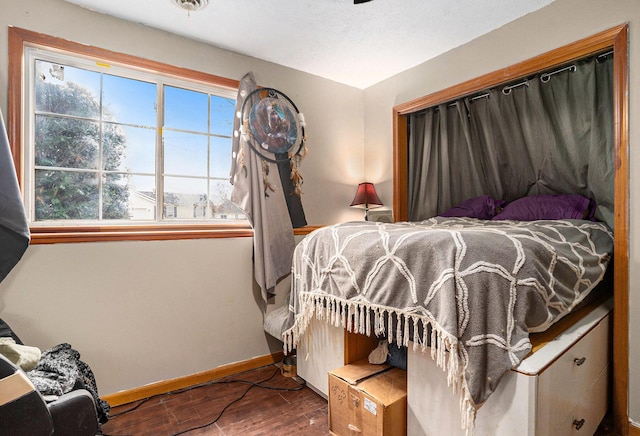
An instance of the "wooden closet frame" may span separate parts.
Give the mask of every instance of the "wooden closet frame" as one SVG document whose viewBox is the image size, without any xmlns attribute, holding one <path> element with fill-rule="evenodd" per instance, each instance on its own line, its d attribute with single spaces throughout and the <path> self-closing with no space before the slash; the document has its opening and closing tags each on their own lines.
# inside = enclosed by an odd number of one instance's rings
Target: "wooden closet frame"
<svg viewBox="0 0 640 436">
<path fill-rule="evenodd" d="M 594 54 L 612 49 L 614 53 L 613 79 L 614 97 L 614 229 L 615 235 L 614 250 L 613 373 L 611 412 L 616 430 L 621 434 L 629 434 L 630 427 L 628 418 L 629 346 L 628 336 L 629 332 L 629 280 L 628 276 L 629 260 L 629 192 L 628 123 L 628 24 L 623 24 L 573 43 L 569 44 L 522 62 L 414 100 L 393 107 L 393 213 L 397 221 L 408 220 L 408 143 L 407 124 L 408 114 L 509 82 Z M 632 426 L 635 435 L 639 435 L 640 431 Z"/>
</svg>

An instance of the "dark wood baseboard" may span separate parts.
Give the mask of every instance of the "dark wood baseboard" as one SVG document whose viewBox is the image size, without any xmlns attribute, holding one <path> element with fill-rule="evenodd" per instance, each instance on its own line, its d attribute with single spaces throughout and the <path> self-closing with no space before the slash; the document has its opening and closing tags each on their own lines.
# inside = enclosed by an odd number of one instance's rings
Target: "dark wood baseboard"
<svg viewBox="0 0 640 436">
<path fill-rule="evenodd" d="M 638 427 L 632 424 L 630 424 L 629 427 L 629 436 L 640 436 L 640 427 Z"/>
<path fill-rule="evenodd" d="M 102 396 L 101 398 L 109 403 L 113 407 L 129 403 L 157 395 L 194 386 L 214 380 L 282 361 L 284 353 L 280 351 L 272 354 L 258 357 L 244 361 L 221 366 L 210 370 L 170 380 L 164 380 L 147 385 Z"/>
</svg>

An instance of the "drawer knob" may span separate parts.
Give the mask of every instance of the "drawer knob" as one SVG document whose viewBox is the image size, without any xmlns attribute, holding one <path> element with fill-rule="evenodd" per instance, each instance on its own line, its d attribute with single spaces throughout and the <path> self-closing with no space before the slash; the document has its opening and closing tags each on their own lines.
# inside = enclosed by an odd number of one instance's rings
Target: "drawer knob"
<svg viewBox="0 0 640 436">
<path fill-rule="evenodd" d="M 586 357 L 581 357 L 583 358 L 574 358 L 574 363 L 577 365 L 575 366 L 580 366 L 585 363 L 586 359 Z"/>
<path fill-rule="evenodd" d="M 573 425 L 576 430 L 580 430 L 583 426 L 585 423 L 585 419 L 581 419 L 579 420 L 575 420 L 573 421 Z"/>
</svg>

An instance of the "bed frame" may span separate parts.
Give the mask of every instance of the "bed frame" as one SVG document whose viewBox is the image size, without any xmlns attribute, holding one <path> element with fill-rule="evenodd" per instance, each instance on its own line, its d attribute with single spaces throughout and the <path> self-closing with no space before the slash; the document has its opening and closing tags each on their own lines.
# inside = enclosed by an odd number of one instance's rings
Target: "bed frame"
<svg viewBox="0 0 640 436">
<path fill-rule="evenodd" d="M 510 436 L 514 434 L 524 434 L 530 436 L 577 434 L 593 434 L 607 411 L 610 390 L 611 357 L 612 299 L 610 293 L 602 292 L 579 309 L 568 315 L 545 332 L 531 335 L 532 353 L 517 367 L 505 374 L 497 389 L 478 411 L 474 432 L 475 436 Z M 428 353 L 413 350 L 410 342 L 407 353 L 407 434 L 414 436 L 441 434 L 456 436 L 466 435 L 461 425 L 459 399 L 447 384 L 445 375 Z M 377 338 L 353 333 L 314 317 L 311 321 L 306 334 L 300 340 L 297 350 L 297 374 L 302 377 L 310 388 L 325 398 L 329 398 L 328 371 L 365 359 L 377 345 Z M 557 383 L 567 387 L 558 391 Z"/>
</svg>

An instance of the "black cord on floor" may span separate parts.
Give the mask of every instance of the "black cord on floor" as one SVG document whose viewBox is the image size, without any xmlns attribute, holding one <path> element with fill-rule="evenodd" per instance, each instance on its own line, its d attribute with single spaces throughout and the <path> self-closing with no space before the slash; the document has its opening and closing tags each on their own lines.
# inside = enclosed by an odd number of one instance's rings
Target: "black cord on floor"
<svg viewBox="0 0 640 436">
<path fill-rule="evenodd" d="M 217 417 L 213 420 L 205 424 L 181 431 L 172 435 L 172 436 L 176 436 L 184 434 L 193 430 L 201 429 L 212 425 L 220 419 L 222 415 L 230 406 L 243 399 L 250 390 L 254 387 L 258 386 L 262 387 L 260 384 L 268 381 L 274 377 L 279 371 L 279 369 L 275 369 L 277 370 L 268 378 L 260 382 L 256 383 L 250 383 L 250 385 L 244 392 L 241 396 L 227 404 L 220 412 Z"/>
<path fill-rule="evenodd" d="M 122 415 L 132 412 L 137 409 L 148 401 L 156 397 L 165 394 L 156 394 L 158 395 L 151 396 L 138 401 L 140 402 L 130 409 L 109 416 L 109 420 L 111 420 Z"/>
<path fill-rule="evenodd" d="M 132 412 L 151 399 L 161 396 L 179 394 L 199 388 L 216 384 L 244 383 L 250 386 L 243 392 L 241 396 L 227 404 L 213 420 L 202 425 L 183 430 L 171 436 L 178 436 L 189 432 L 195 430 L 207 427 L 216 423 L 230 406 L 243 399 L 252 388 L 256 387 L 273 390 L 282 391 L 298 391 L 303 389 L 307 383 L 303 380 L 296 377 L 291 378 L 300 385 L 295 388 L 287 388 L 272 386 L 265 386 L 264 383 L 270 380 L 278 374 L 280 368 L 276 366 L 276 371 L 269 377 L 259 382 L 255 382 L 244 380 L 215 380 L 181 389 L 151 396 L 143 399 L 135 406 L 130 409 L 126 410 L 110 416 L 110 419 Z M 102 434 L 106 436 L 110 435 Z"/>
</svg>

